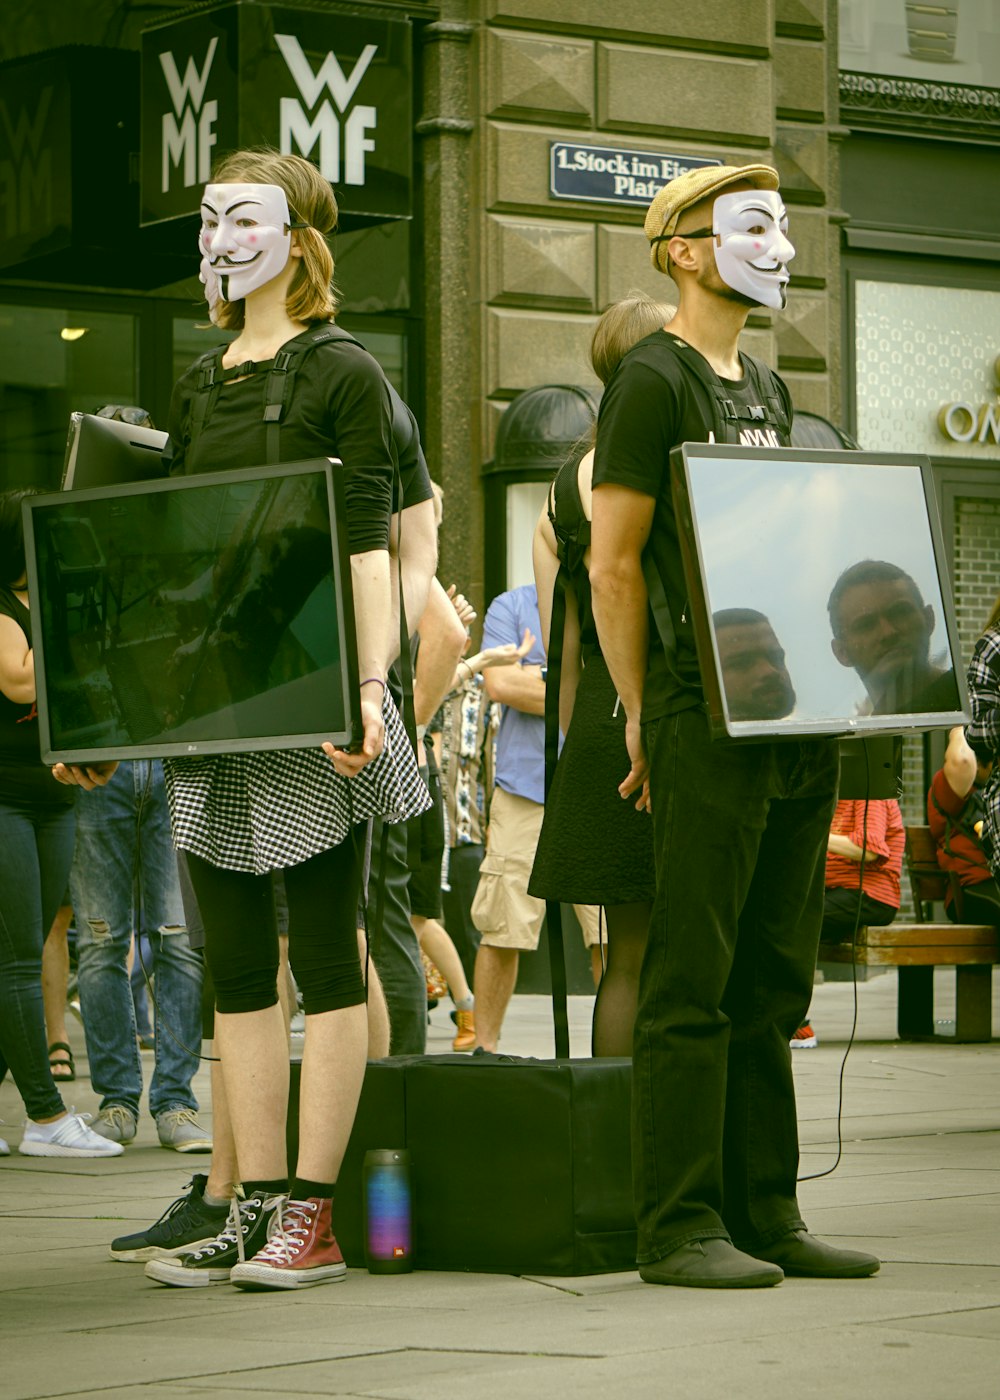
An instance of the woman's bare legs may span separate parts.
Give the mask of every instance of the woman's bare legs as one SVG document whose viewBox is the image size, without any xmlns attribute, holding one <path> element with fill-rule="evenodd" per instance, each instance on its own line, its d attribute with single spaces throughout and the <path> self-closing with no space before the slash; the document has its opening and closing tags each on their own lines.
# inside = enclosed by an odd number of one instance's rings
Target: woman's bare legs
<svg viewBox="0 0 1000 1400">
<path fill-rule="evenodd" d="M 287 1035 L 282 1007 L 277 1002 L 267 1009 L 238 1013 L 215 1013 L 216 1041 L 222 1063 L 225 1090 L 242 1180 L 268 1181 L 286 1178 L 288 1174 L 285 1138 L 289 1081 L 289 1060 Z"/>
<path fill-rule="evenodd" d="M 366 1006 L 362 1004 L 307 1016 L 300 1088 L 300 1136 L 296 1175 L 306 1180 L 320 1182 L 336 1182 L 352 1129 L 365 1070 L 368 1044 L 368 1019 Z M 282 1148 L 284 1144 L 284 1127 L 282 1123 Z"/>
<path fill-rule="evenodd" d="M 367 988 L 367 1004 L 368 1038 L 367 1059 L 385 1059 L 389 1054 L 391 1026 L 385 995 L 373 961 L 369 955 L 365 931 L 358 929 L 359 953 L 363 975 Z"/>
<path fill-rule="evenodd" d="M 468 1002 L 472 995 L 459 955 L 452 940 L 438 920 L 411 914 L 411 922 L 421 947 L 446 980 L 453 1001 L 457 1004 Z"/>
<path fill-rule="evenodd" d="M 71 906 L 65 905 L 59 909 L 43 945 L 42 962 L 42 982 L 44 1013 L 48 1046 L 58 1043 L 68 1043 L 69 1038 L 66 1020 L 66 1005 L 69 970 L 69 955 L 67 933 L 72 916 Z M 54 1076 L 58 1083 L 61 1076 Z"/>
</svg>

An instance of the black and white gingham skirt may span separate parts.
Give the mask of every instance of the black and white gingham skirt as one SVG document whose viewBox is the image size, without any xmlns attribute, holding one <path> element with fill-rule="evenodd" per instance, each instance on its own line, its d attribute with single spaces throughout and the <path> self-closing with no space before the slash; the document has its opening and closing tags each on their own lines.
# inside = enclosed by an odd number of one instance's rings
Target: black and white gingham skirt
<svg viewBox="0 0 1000 1400">
<path fill-rule="evenodd" d="M 431 802 L 397 708 L 388 694 L 383 707 L 385 742 L 382 754 L 351 780 L 338 774 L 321 749 L 300 749 L 163 760 L 174 845 L 218 867 L 258 874 L 295 865 L 340 843 L 354 825 L 379 815 L 393 825 L 426 810 Z"/>
</svg>

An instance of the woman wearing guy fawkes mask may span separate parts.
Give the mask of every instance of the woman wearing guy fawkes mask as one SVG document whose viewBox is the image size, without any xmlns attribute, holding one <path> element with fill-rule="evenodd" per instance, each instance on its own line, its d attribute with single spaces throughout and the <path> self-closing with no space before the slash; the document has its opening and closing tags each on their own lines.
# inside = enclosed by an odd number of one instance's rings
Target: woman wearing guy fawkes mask
<svg viewBox="0 0 1000 1400">
<path fill-rule="evenodd" d="M 648 1283 L 695 1287 L 760 1287 L 780 1283 L 785 1274 L 859 1278 L 879 1270 L 874 1256 L 831 1248 L 807 1234 L 796 1200 L 797 1128 L 788 1042 L 808 1011 L 822 913 L 824 854 L 838 786 L 837 748 L 831 741 L 738 744 L 711 741 L 689 615 L 669 478 L 669 451 L 685 440 L 787 446 L 792 413 L 788 389 L 766 366 L 739 352 L 737 341 L 751 307 L 784 307 L 792 249 L 775 170 L 765 165 L 699 168 L 669 183 L 655 196 L 644 221 L 654 266 L 676 282 L 680 306 L 673 319 L 626 354 L 606 389 L 599 415 L 593 483 L 591 588 L 600 644 L 626 714 L 626 740 L 632 767 L 618 791 L 652 811 L 657 887 L 641 975 L 633 1051 L 633 1156 L 640 1274 Z M 676 636 L 667 656 L 650 613 L 642 555 L 660 582 Z M 753 604 L 753 579 L 748 577 L 746 603 Z"/>
<path fill-rule="evenodd" d="M 194 1286 L 231 1281 L 245 1287 L 290 1289 L 337 1280 L 346 1272 L 331 1226 L 334 1186 L 353 1122 L 366 1061 L 367 1015 L 355 930 L 364 842 L 352 840 L 352 830 L 377 814 L 399 823 L 429 805 L 399 716 L 384 685 L 392 647 L 388 543 L 393 481 L 392 410 L 385 377 L 373 358 L 351 341 L 332 339 L 302 358 L 281 417 L 280 460 L 339 457 L 343 467 L 356 621 L 363 743 L 359 753 L 333 748 L 164 761 L 174 841 L 184 851 L 206 934 L 206 955 L 216 990 L 216 1033 L 243 1186 L 223 1230 L 190 1252 L 149 1259 L 147 1274 L 163 1284 Z M 278 351 L 334 317 L 333 263 L 325 237 L 336 225 L 337 207 L 331 188 L 310 161 L 254 149 L 235 153 L 221 163 L 202 197 L 201 272 L 213 321 L 238 336 L 207 359 L 214 391 L 204 399 L 205 357 L 183 375 L 175 388 L 169 428 L 172 472 L 200 473 L 267 461 L 264 386 Z M 306 1030 L 302 1072 L 298 1163 L 290 1180 L 284 1138 L 289 1083 L 287 1041 L 276 991 L 278 944 L 270 880 L 274 869 L 283 870 L 289 909 L 290 961 L 304 999 Z M 106 780 L 107 770 L 66 771 L 63 778 L 86 786 Z"/>
</svg>

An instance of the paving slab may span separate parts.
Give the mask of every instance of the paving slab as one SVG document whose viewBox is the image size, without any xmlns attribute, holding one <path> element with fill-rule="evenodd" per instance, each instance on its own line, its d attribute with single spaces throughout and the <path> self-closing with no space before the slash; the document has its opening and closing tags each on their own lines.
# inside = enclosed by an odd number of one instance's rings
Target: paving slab
<svg viewBox="0 0 1000 1400">
<path fill-rule="evenodd" d="M 878 1278 L 849 1282 L 787 1279 L 778 1289 L 721 1292 L 648 1287 L 631 1271 L 580 1279 L 427 1272 L 385 1278 L 352 1269 L 343 1284 L 290 1295 L 244 1294 L 228 1287 L 170 1290 L 146 1281 L 141 1267 L 108 1260 L 108 1241 L 155 1219 L 209 1159 L 163 1151 L 144 1111 L 136 1144 L 118 1159 L 88 1163 L 11 1157 L 0 1162 L 0 1394 L 7 1400 L 218 1400 L 346 1396 L 377 1400 L 429 1400 L 466 1390 L 478 1400 L 716 1399 L 730 1390 L 745 1400 L 786 1392 L 832 1400 L 871 1394 L 894 1400 L 982 1400 L 995 1392 L 1000 1359 L 1000 1233 L 994 1224 L 1000 1202 L 1000 1047 L 938 1043 L 902 1044 L 895 1039 L 895 976 L 889 973 L 857 986 L 858 1032 L 843 1073 L 842 1158 L 834 1173 L 801 1183 L 803 1211 L 817 1233 L 849 1247 L 874 1248 L 886 1262 Z M 821 1037 L 817 1050 L 794 1052 L 805 1178 L 835 1162 L 841 1071 L 854 1014 L 855 990 L 848 983 L 818 985 L 811 1014 Z M 553 1038 L 543 998 L 517 997 L 507 1020 L 504 1050 L 548 1058 Z M 573 1053 L 587 1054 L 592 998 L 570 999 Z M 9 1081 L 0 1086 L 1 1133 L 16 1145 L 22 1109 Z M 454 1033 L 444 1007 L 432 1014 L 428 1049 L 445 1052 Z M 93 1111 L 95 1102 L 87 1084 L 74 1086 L 77 1106 Z M 953 991 L 939 978 L 938 1011 L 945 1018 Z M 207 1103 L 209 1078 L 203 1066 L 195 1090 Z"/>
</svg>

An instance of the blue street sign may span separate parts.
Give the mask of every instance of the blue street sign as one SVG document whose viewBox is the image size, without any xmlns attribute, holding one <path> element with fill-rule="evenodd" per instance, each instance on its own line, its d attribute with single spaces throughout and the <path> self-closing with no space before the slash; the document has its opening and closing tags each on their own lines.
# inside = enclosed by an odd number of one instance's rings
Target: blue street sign
<svg viewBox="0 0 1000 1400">
<path fill-rule="evenodd" d="M 602 147 L 555 141 L 550 144 L 550 192 L 553 197 L 583 201 L 646 206 L 665 183 L 693 169 L 722 164 L 721 160 L 683 155 Z"/>
</svg>

